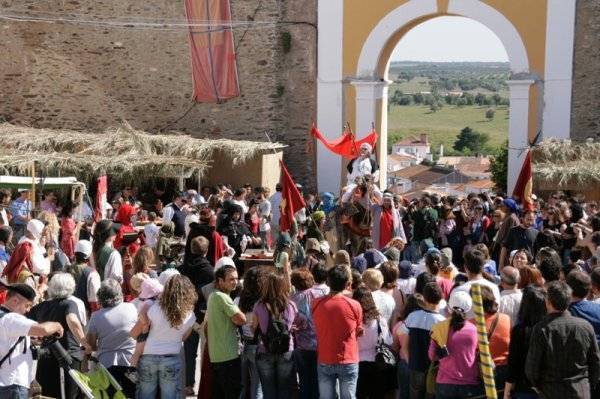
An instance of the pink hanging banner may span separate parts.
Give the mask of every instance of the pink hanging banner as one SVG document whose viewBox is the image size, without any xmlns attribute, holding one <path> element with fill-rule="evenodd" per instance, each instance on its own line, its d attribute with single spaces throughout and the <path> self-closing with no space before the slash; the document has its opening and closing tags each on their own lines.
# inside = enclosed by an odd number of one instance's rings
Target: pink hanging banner
<svg viewBox="0 0 600 399">
<path fill-rule="evenodd" d="M 188 23 L 191 25 L 189 31 L 194 89 L 194 101 L 201 103 L 218 103 L 236 97 L 240 95 L 233 32 L 231 26 L 231 13 L 229 0 L 185 0 L 185 6 Z"/>
<path fill-rule="evenodd" d="M 97 179 L 97 190 L 96 195 L 95 214 L 94 219 L 96 223 L 103 219 L 107 217 L 106 211 L 107 207 L 107 178 L 105 174 Z"/>
</svg>

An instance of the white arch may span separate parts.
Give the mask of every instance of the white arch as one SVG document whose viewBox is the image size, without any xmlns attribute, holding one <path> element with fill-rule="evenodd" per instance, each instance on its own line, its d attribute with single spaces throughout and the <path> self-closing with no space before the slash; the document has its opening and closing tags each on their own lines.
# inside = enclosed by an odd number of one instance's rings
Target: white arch
<svg viewBox="0 0 600 399">
<path fill-rule="evenodd" d="M 427 16 L 436 14 L 438 10 L 437 0 L 411 0 L 398 7 L 383 18 L 371 32 L 362 48 L 358 63 L 357 72 L 357 78 L 376 78 L 378 69 L 384 49 L 393 35 L 400 29 L 412 21 Z M 496 34 L 503 44 L 507 52 L 513 74 L 529 72 L 529 62 L 527 52 L 522 39 L 515 27 L 505 16 L 494 8 L 478 0 L 450 0 L 447 13 L 469 18 L 482 23 Z"/>
</svg>

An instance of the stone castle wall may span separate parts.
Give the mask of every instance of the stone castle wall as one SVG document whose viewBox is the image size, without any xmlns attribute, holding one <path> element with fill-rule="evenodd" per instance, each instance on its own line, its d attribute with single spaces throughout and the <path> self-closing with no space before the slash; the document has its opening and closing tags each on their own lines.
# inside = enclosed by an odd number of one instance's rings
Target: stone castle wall
<svg viewBox="0 0 600 399">
<path fill-rule="evenodd" d="M 571 136 L 575 139 L 585 139 L 589 137 L 600 139 L 600 1 L 594 0 L 579 0 L 577 4 L 574 63 L 572 117 Z"/>
<path fill-rule="evenodd" d="M 308 127 L 316 114 L 316 28 L 316 0 L 289 1 L 277 0 L 231 0 L 233 21 L 295 21 L 309 24 L 281 25 L 259 29 L 238 29 L 234 31 L 242 96 L 222 104 L 197 104 L 184 116 L 191 105 L 192 83 L 188 39 L 186 30 L 155 30 L 103 28 L 63 24 L 0 21 L 0 116 L 12 123 L 40 127 L 99 131 L 126 121 L 136 128 L 154 132 L 164 128 L 188 132 L 198 137 L 243 139 L 265 141 L 267 131 L 273 139 L 289 145 L 284 158 L 297 180 L 310 186 L 314 185 L 314 162 L 305 152 Z M 118 0 L 3 0 L 1 7 L 26 10 L 33 15 L 40 12 L 67 13 L 80 19 L 134 17 L 139 18 L 185 20 L 183 1 L 163 0 L 146 0 L 140 3 Z"/>
</svg>

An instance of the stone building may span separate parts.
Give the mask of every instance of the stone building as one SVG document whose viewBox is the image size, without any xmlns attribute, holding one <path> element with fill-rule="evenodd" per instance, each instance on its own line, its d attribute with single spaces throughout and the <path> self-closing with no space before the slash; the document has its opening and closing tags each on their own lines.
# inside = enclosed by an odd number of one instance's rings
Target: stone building
<svg viewBox="0 0 600 399">
<path fill-rule="evenodd" d="M 422 21 L 470 4 L 481 9 L 480 3 L 503 12 L 530 42 L 541 43 L 527 47 L 531 60 L 536 62 L 526 79 L 533 79 L 531 113 L 519 117 L 529 124 L 529 136 L 540 125 L 542 105 L 549 86 L 537 71 L 544 63 L 545 31 L 553 24 L 545 24 L 546 7 L 562 7 L 577 0 L 460 0 L 391 0 L 383 2 L 366 2 L 362 0 L 231 0 L 233 21 L 275 21 L 283 23 L 275 27 L 234 30 L 242 96 L 222 104 L 191 104 L 192 88 L 189 47 L 186 30 L 139 29 L 38 22 L 0 20 L 0 117 L 12 123 L 40 127 L 101 131 L 124 120 L 136 128 L 149 131 L 180 130 L 200 137 L 266 140 L 265 131 L 274 140 L 288 145 L 284 155 L 286 163 L 299 182 L 315 188 L 317 180 L 331 181 L 343 174 L 327 163 L 334 159 L 320 154 L 307 154 L 307 131 L 314 120 L 332 137 L 342 132 L 342 121 L 351 120 L 358 131 L 375 121 L 379 130 L 385 133 L 382 115 L 375 115 L 381 102 L 370 102 L 382 81 L 364 81 L 356 68 L 360 47 L 379 20 L 396 7 L 414 3 L 414 7 L 432 13 L 397 26 L 388 44 Z M 600 1 L 578 0 L 575 15 L 570 138 L 600 137 Z M 109 0 L 0 0 L 0 14 L 5 15 L 11 10 L 26 11 L 34 17 L 44 12 L 67 15 L 80 21 L 128 17 L 143 20 L 161 19 L 179 21 L 184 19 L 183 1 L 177 0 L 148 0 L 141 2 Z M 340 4 L 354 18 L 338 19 Z M 552 90 L 561 90 L 563 77 L 557 76 Z M 324 185 L 319 181 L 319 188 L 336 189 L 340 184 Z M 528 6 L 535 18 L 522 17 Z M 317 48 L 318 43 L 338 43 L 333 46 Z M 561 41 L 564 37 L 554 32 L 553 40 Z M 386 75 L 377 69 L 375 79 Z M 352 12 L 364 6 L 365 12 Z M 357 112 L 355 104 L 364 104 Z M 482 12 L 473 19 L 488 15 Z"/>
</svg>

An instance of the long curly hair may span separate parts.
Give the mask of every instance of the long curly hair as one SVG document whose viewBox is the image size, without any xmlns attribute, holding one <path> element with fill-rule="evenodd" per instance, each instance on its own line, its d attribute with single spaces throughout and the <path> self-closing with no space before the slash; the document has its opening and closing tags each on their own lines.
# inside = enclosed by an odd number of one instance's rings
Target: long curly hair
<svg viewBox="0 0 600 399">
<path fill-rule="evenodd" d="M 159 299 L 159 305 L 172 328 L 177 328 L 182 325 L 184 320 L 194 309 L 195 304 L 197 300 L 197 295 L 195 287 L 187 277 L 180 275 L 175 275 L 168 280 Z"/>
</svg>

